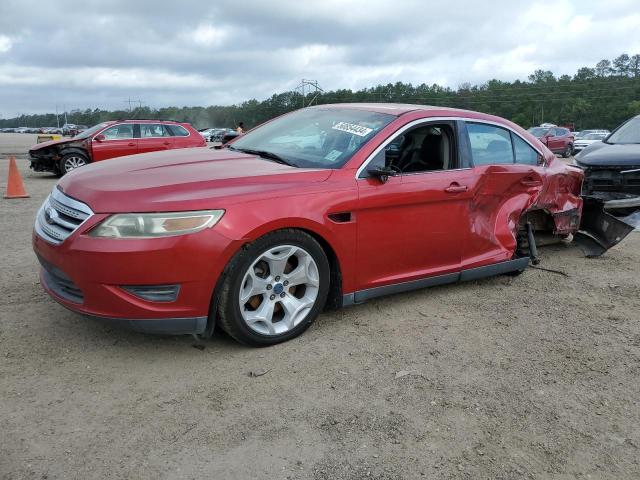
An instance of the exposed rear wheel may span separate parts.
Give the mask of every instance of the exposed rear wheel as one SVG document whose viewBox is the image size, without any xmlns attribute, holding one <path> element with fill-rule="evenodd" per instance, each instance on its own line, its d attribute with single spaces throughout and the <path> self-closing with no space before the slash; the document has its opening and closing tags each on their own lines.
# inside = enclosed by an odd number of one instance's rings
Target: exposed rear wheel
<svg viewBox="0 0 640 480">
<path fill-rule="evenodd" d="M 573 153 L 573 145 L 569 144 L 566 148 L 563 154 L 563 158 L 567 158 L 571 156 Z"/>
<path fill-rule="evenodd" d="M 61 158 L 58 165 L 60 174 L 63 175 L 75 169 L 88 164 L 89 162 L 86 156 L 79 153 L 73 152 L 65 155 Z"/>
<path fill-rule="evenodd" d="M 324 305 L 329 291 L 330 273 L 328 260 L 322 248 L 314 238 L 303 232 L 295 230 L 283 230 L 265 235 L 240 251 L 230 263 L 226 270 L 226 277 L 221 292 L 218 312 L 220 324 L 228 334 L 242 343 L 254 346 L 267 346 L 291 339 L 305 331 L 317 317 Z"/>
</svg>

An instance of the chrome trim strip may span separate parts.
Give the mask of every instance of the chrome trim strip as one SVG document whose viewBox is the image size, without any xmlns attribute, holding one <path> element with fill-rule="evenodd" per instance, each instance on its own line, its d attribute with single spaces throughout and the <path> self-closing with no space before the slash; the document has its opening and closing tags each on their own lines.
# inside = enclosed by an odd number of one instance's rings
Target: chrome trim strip
<svg viewBox="0 0 640 480">
<path fill-rule="evenodd" d="M 69 196 L 65 194 L 56 186 L 52 191 L 51 196 L 56 200 L 76 210 L 78 210 L 89 215 L 93 215 L 94 213 L 88 205 L 76 200 Z"/>
<path fill-rule="evenodd" d="M 178 123 L 171 123 L 170 125 L 179 127 L 188 133 L 186 136 L 182 136 L 174 135 L 158 137 L 125 137 L 109 139 L 105 138 L 106 139 L 98 143 L 103 143 L 111 141 L 134 140 L 139 140 L 157 138 L 187 138 L 192 136 L 190 131 Z M 101 134 L 106 130 L 112 127 L 120 125 L 126 125 L 129 123 L 117 123 L 104 128 L 104 129 L 96 133 L 91 139 L 92 142 L 95 141 L 95 137 Z M 133 126 L 136 123 L 139 125 L 149 124 L 156 125 L 166 125 L 165 123 L 151 122 L 142 123 L 135 122 L 130 122 Z"/>
<path fill-rule="evenodd" d="M 367 157 L 360 167 L 357 170 L 355 176 L 356 180 L 362 179 L 359 176 L 376 155 L 392 141 L 396 136 L 401 134 L 405 131 L 418 125 L 423 124 L 441 121 L 461 121 L 473 123 L 481 123 L 495 126 L 503 128 L 511 132 L 516 135 L 535 150 L 538 154 L 544 158 L 544 155 L 539 148 L 523 137 L 512 128 L 501 123 L 488 120 L 482 120 L 465 117 L 427 117 L 415 120 L 405 125 L 391 135 Z M 446 171 L 461 170 L 459 169 L 451 169 Z M 415 172 L 418 173 L 425 173 L 423 172 Z"/>
</svg>

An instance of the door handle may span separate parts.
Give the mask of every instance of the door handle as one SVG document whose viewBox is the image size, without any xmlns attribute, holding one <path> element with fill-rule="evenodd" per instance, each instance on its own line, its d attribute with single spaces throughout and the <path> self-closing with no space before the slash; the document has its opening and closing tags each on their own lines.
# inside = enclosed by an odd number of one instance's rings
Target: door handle
<svg viewBox="0 0 640 480">
<path fill-rule="evenodd" d="M 166 145 L 166 146 L 170 145 L 170 142 L 166 141 L 162 143 L 164 144 L 162 145 Z"/>
<path fill-rule="evenodd" d="M 469 188 L 465 185 L 458 185 L 460 184 L 454 182 L 444 190 L 445 192 L 450 193 L 459 193 L 466 192 Z"/>
<path fill-rule="evenodd" d="M 136 145 L 134 142 L 130 142 L 129 144 L 128 142 L 128 146 L 132 147 Z"/>
<path fill-rule="evenodd" d="M 530 187 L 535 187 L 540 186 L 542 185 L 542 181 L 529 178 L 525 178 L 520 181 L 520 182 L 523 186 Z"/>
</svg>

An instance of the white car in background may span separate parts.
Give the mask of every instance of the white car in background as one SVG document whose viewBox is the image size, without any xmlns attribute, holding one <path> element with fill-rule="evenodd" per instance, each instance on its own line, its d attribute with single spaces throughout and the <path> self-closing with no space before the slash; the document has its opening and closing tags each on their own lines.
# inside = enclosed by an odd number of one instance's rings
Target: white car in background
<svg viewBox="0 0 640 480">
<path fill-rule="evenodd" d="M 601 130 L 597 130 L 595 131 L 585 131 L 588 133 L 581 132 L 580 136 L 575 138 L 573 151 L 576 153 L 581 151 L 585 148 L 594 143 L 600 142 L 608 136 L 610 132 Z"/>
</svg>

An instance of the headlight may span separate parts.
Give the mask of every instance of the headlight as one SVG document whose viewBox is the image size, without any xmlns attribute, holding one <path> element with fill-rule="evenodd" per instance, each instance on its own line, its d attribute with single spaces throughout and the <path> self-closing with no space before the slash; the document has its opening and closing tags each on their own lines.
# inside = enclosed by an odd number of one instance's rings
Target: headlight
<svg viewBox="0 0 640 480">
<path fill-rule="evenodd" d="M 174 236 L 193 233 L 215 225 L 223 216 L 225 210 L 212 210 L 210 211 L 178 212 L 172 213 L 138 213 L 116 214 L 106 219 L 96 227 L 89 232 L 89 236 L 96 237 L 119 238 L 148 238 Z"/>
</svg>

